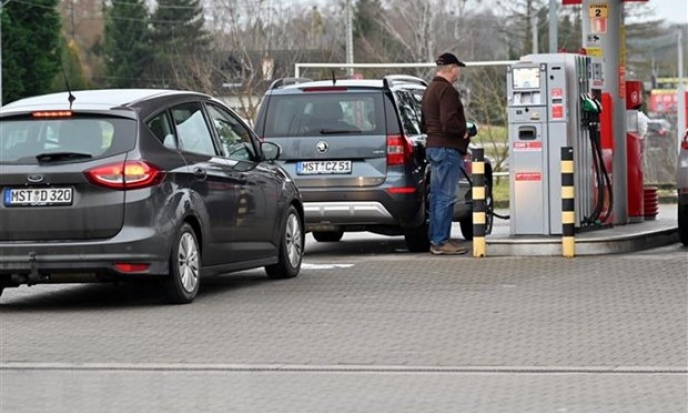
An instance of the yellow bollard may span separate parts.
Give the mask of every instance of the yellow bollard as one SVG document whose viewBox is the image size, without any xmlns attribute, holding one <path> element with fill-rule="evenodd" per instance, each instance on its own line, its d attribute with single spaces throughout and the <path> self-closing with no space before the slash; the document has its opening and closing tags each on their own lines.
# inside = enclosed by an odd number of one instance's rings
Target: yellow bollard
<svg viewBox="0 0 688 413">
<path fill-rule="evenodd" d="M 575 230 L 574 189 L 574 172 L 573 147 L 561 147 L 561 186 L 562 208 L 562 253 L 564 257 L 570 258 L 575 256 L 575 238 L 574 234 Z"/>
<path fill-rule="evenodd" d="M 486 221 L 485 184 L 485 174 L 484 149 L 478 148 L 472 151 L 473 158 L 472 161 L 472 201 L 473 211 L 472 215 L 473 221 L 473 257 L 486 257 L 485 227 Z"/>
</svg>

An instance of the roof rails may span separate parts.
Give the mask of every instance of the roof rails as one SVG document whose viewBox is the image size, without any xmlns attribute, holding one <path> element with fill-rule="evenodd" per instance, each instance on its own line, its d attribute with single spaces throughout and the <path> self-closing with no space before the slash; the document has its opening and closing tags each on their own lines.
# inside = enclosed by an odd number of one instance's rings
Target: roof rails
<svg viewBox="0 0 688 413">
<path fill-rule="evenodd" d="M 413 83 L 424 86 L 428 86 L 428 83 L 424 80 L 420 78 L 414 76 L 404 75 L 389 75 L 384 77 L 383 82 L 387 88 L 391 87 L 395 83 Z"/>
<path fill-rule="evenodd" d="M 307 82 L 313 81 L 312 79 L 306 78 L 282 78 L 276 80 L 269 86 L 269 90 L 277 89 L 291 85 Z"/>
</svg>

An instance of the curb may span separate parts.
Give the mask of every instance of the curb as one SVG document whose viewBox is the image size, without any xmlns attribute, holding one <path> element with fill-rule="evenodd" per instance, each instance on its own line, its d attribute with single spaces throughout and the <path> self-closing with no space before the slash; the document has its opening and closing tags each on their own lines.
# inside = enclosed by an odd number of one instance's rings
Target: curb
<svg viewBox="0 0 688 413">
<path fill-rule="evenodd" d="M 678 195 L 660 195 L 658 198 L 658 202 L 661 204 L 674 204 L 678 203 Z M 494 209 L 509 209 L 510 205 L 509 200 L 494 200 Z"/>
<path fill-rule="evenodd" d="M 619 234 L 598 238 L 587 238 L 583 236 L 575 237 L 575 256 L 605 255 L 634 252 L 670 245 L 679 242 L 678 228 L 674 226 L 661 229 L 643 231 L 633 234 Z M 549 237 L 502 239 L 487 239 L 488 249 L 488 255 L 495 256 L 562 256 L 562 246 L 561 237 Z"/>
</svg>

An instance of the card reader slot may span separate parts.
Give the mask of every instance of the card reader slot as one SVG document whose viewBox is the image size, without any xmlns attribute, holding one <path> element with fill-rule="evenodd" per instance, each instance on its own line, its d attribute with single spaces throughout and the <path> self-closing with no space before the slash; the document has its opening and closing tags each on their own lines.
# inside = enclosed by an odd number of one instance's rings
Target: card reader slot
<svg viewBox="0 0 688 413">
<path fill-rule="evenodd" d="M 518 136 L 519 140 L 535 140 L 537 137 L 537 131 L 535 127 L 533 126 L 521 126 L 518 130 Z"/>
</svg>

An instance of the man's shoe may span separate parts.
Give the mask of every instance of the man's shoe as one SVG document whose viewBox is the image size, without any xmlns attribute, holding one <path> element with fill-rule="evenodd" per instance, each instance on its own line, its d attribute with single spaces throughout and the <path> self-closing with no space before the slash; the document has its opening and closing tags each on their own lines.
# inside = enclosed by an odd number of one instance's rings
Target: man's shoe
<svg viewBox="0 0 688 413">
<path fill-rule="evenodd" d="M 468 252 L 468 249 L 462 246 L 457 245 L 450 241 L 440 245 L 431 245 L 430 252 L 435 255 L 453 255 L 464 254 Z"/>
<path fill-rule="evenodd" d="M 450 239 L 447 241 L 456 247 L 463 247 L 463 243 L 457 240 Z"/>
</svg>

